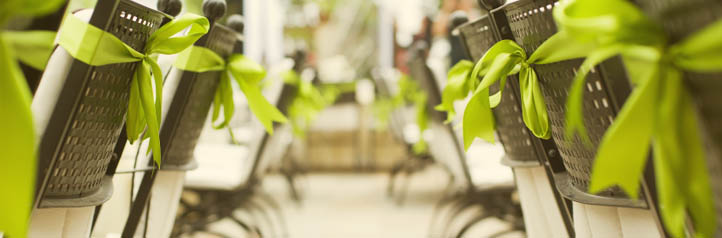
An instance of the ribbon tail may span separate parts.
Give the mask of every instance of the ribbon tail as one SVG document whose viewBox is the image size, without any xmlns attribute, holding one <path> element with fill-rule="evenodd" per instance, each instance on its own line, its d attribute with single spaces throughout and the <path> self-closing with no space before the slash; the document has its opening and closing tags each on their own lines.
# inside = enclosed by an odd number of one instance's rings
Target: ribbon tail
<svg viewBox="0 0 722 238">
<path fill-rule="evenodd" d="M 467 151 L 476 137 L 481 138 L 491 143 L 494 143 L 494 133 L 495 123 L 489 102 L 489 94 L 488 89 L 480 88 L 479 86 L 467 105 L 463 117 L 463 129 L 464 147 Z"/>
<path fill-rule="evenodd" d="M 686 159 L 679 158 L 687 163 L 687 182 L 684 187 L 688 190 L 683 194 L 688 196 L 687 200 L 688 210 L 692 219 L 698 236 L 703 237 L 713 237 L 717 228 L 717 216 L 709 179 L 709 174 L 704 152 L 703 143 L 700 138 L 698 121 L 691 96 L 685 89 L 682 96 L 681 110 L 677 114 L 680 118 L 680 132 L 679 143 L 685 151 Z"/>
<path fill-rule="evenodd" d="M 273 134 L 273 127 L 272 123 L 274 122 L 286 123 L 288 120 L 276 107 L 268 102 L 263 95 L 257 85 L 252 85 L 240 78 L 235 78 L 247 99 L 249 106 L 251 110 L 254 114 L 264 126 L 269 134 Z"/>
<path fill-rule="evenodd" d="M 222 73 L 220 84 L 218 91 L 223 108 L 223 112 L 224 116 L 222 123 L 213 127 L 216 129 L 219 129 L 227 126 L 230 122 L 235 112 L 235 108 L 232 89 L 230 79 L 226 71 Z"/>
<path fill-rule="evenodd" d="M 45 67 L 54 47 L 54 40 L 57 32 L 47 31 L 21 31 L 15 32 L 11 31 L 9 32 L 4 32 L 3 35 L 13 48 L 15 52 L 22 52 L 22 54 L 18 54 L 17 57 L 21 62 L 38 70 L 43 70 Z"/>
<path fill-rule="evenodd" d="M 131 82 L 128 108 L 126 124 L 126 129 L 129 142 L 132 144 L 139 139 L 139 136 L 145 128 L 145 121 L 140 101 L 140 90 L 137 81 L 138 79 L 136 74 Z"/>
<path fill-rule="evenodd" d="M 640 180 L 647 157 L 654 126 L 651 122 L 656 121 L 656 102 L 658 98 L 659 90 L 658 67 L 654 74 L 649 75 L 630 95 L 614 121 L 605 134 L 599 146 L 593 167 L 589 189 L 591 193 L 597 193 L 613 185 L 618 185 L 632 198 L 637 198 Z"/>
<path fill-rule="evenodd" d="M 152 57 L 147 57 L 147 62 L 150 67 L 154 81 L 153 80 L 155 91 L 155 103 L 156 117 L 159 121 L 158 126 L 160 126 L 160 122 L 162 110 L 162 94 L 163 82 L 162 71 L 159 66 L 155 59 L 151 58 Z"/>
<path fill-rule="evenodd" d="M 522 67 L 520 74 L 519 81 L 521 94 L 522 110 L 522 116 L 525 123 L 532 133 L 538 138 L 547 139 L 551 138 L 551 132 L 549 129 L 549 120 L 544 99 L 539 85 L 538 78 L 535 71 L 529 67 Z"/>
<path fill-rule="evenodd" d="M 153 91 L 151 80 L 149 74 L 149 65 L 143 62 L 139 66 L 140 68 L 136 72 L 136 82 L 139 88 L 140 103 L 144 113 L 148 128 L 148 132 L 150 137 L 150 147 L 153 153 L 153 160 L 156 162 L 157 166 L 161 166 L 161 149 L 159 137 L 159 118 L 157 118 L 156 109 L 153 99 Z"/>
<path fill-rule="evenodd" d="M 0 131 L 4 136 L 0 140 L 0 148 L 3 152 L 3 156 L 0 160 L 0 187 L 4 188 L 5 193 L 8 194 L 0 205 L 0 210 L 3 214 L 0 218 L 0 226 L 6 232 L 6 236 L 19 237 L 26 237 L 30 213 L 33 206 L 33 194 L 35 186 L 36 159 L 35 150 L 35 136 L 32 117 L 31 106 L 32 97 L 26 81 L 17 64 L 9 47 L 4 40 L 0 38 L 0 79 L 0 116 Z"/>
<path fill-rule="evenodd" d="M 215 122 L 218 118 L 220 113 L 221 105 L 221 96 L 221 91 L 220 89 L 223 85 L 223 81 L 221 81 L 218 86 L 218 88 L 215 93 L 214 96 L 212 111 L 212 115 L 211 122 Z M 214 125 L 213 127 L 217 129 Z"/>
<path fill-rule="evenodd" d="M 660 112 L 657 116 L 666 119 L 658 121 L 655 145 L 656 167 L 659 196 L 662 212 L 663 221 L 673 235 L 678 236 L 684 236 L 685 217 L 688 211 L 692 219 L 698 236 L 705 237 L 712 237 L 716 229 L 716 216 L 705 158 L 703 145 L 699 133 L 699 127 L 692 99 L 682 82 L 681 72 L 671 68 L 667 70 L 664 88 L 664 97 L 659 105 Z"/>
</svg>

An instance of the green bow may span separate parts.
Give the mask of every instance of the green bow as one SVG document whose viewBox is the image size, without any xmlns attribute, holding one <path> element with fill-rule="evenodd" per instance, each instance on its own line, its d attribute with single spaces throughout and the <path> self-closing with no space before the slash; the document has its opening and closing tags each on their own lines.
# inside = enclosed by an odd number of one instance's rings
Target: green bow
<svg viewBox="0 0 722 238">
<path fill-rule="evenodd" d="M 709 237 L 714 235 L 716 228 L 716 217 L 702 143 L 693 99 L 683 83 L 682 71 L 705 72 L 722 72 L 722 20 L 712 24 L 674 45 L 668 45 L 660 27 L 649 19 L 631 3 L 621 0 L 616 0 L 601 2 L 593 0 L 567 1 L 554 10 L 554 16 L 562 30 L 574 36 L 577 41 L 596 45 L 586 50 L 586 58 L 571 89 L 567 104 L 567 137 L 578 131 L 585 138 L 582 105 L 582 97 L 585 76 L 592 67 L 613 56 L 621 55 L 631 80 L 636 86 L 600 143 L 591 177 L 590 192 L 595 193 L 617 184 L 632 198 L 636 198 L 642 174 L 651 142 L 654 155 L 654 166 L 662 219 L 669 232 L 676 237 L 684 236 L 685 215 L 689 212 L 698 236 Z"/>
<path fill-rule="evenodd" d="M 213 127 L 219 129 L 226 127 L 234 114 L 233 92 L 231 86 L 231 81 L 229 75 L 232 75 L 246 97 L 251 110 L 270 134 L 273 134 L 273 121 L 286 123 L 288 120 L 278 109 L 267 101 L 263 95 L 259 86 L 260 81 L 265 78 L 266 72 L 261 65 L 240 54 L 234 54 L 228 57 L 227 61 L 213 51 L 205 47 L 193 46 L 181 53 L 174 64 L 175 67 L 183 70 L 200 73 L 210 71 L 223 71 L 214 99 L 212 119 L 214 122 L 218 119 L 221 106 L 223 107 L 224 117 L 223 121 L 219 124 Z"/>
<path fill-rule="evenodd" d="M 288 108 L 288 112 L 293 130 L 295 135 L 302 138 L 305 137 L 305 133 L 310 124 L 324 108 L 334 103 L 340 92 L 339 90 L 332 87 L 328 87 L 320 89 L 314 86 L 311 82 L 302 80 L 298 74 L 292 70 L 288 70 L 281 75 L 286 84 L 297 86 L 297 92 L 295 97 L 292 101 Z"/>
<path fill-rule="evenodd" d="M 395 96 L 394 101 L 397 106 L 403 106 L 409 103 L 413 104 L 415 111 L 416 124 L 419 132 L 419 140 L 413 145 L 412 149 L 415 154 L 421 154 L 427 152 L 428 147 L 426 142 L 423 137 L 423 133 L 428 129 L 428 125 L 429 117 L 427 107 L 428 96 L 420 87 L 417 82 L 413 80 L 407 75 L 404 73 L 398 81 L 399 89 L 399 93 Z"/>
<path fill-rule="evenodd" d="M 493 45 L 474 66 L 466 79 L 474 81 L 480 76 L 484 77 L 474 90 L 472 96 L 465 109 L 463 120 L 463 133 L 465 150 L 469 148 L 476 136 L 493 143 L 494 137 L 495 122 L 491 109 L 499 105 L 508 75 L 519 74 L 519 82 L 521 94 L 521 107 L 523 120 L 532 133 L 538 138 L 549 139 L 551 134 L 546 106 L 539 84 L 537 74 L 531 66 L 533 64 L 546 64 L 571 59 L 579 56 L 572 51 L 566 50 L 558 50 L 569 39 L 564 35 L 556 35 L 545 41 L 528 59 L 523 48 L 511 40 L 502 40 Z M 500 80 L 499 91 L 493 95 L 489 96 L 489 87 Z M 459 98 L 463 95 L 459 93 L 449 97 Z M 455 83 L 456 87 L 461 83 Z"/>
<path fill-rule="evenodd" d="M 149 130 L 150 143 L 153 153 L 153 158 L 158 166 L 161 162 L 161 153 L 159 135 L 162 101 L 162 72 L 155 59 L 155 54 L 177 54 L 193 44 L 198 39 L 207 33 L 209 28 L 209 21 L 204 17 L 192 14 L 186 14 L 167 23 L 154 32 L 147 41 L 144 52 L 138 52 L 113 35 L 70 15 L 65 19 L 60 31 L 59 44 L 63 48 L 76 59 L 92 66 L 100 66 L 119 63 L 140 62 L 137 66 L 131 84 L 126 126 L 128 138 L 131 143 L 138 139 L 147 126 Z M 190 27 L 187 34 L 182 36 L 173 36 Z M 153 98 L 155 94 L 155 103 Z"/>
<path fill-rule="evenodd" d="M 39 31 L 30 31 L 24 32 L 4 31 L 5 23 L 15 15 L 34 16 L 45 15 L 54 11 L 60 7 L 64 1 L 60 0 L 5 0 L 0 2 L 0 132 L 3 136 L 0 140 L 0 149 L 3 153 L 0 163 L 0 188 L 13 196 L 3 196 L 0 200 L 0 210 L 3 214 L 0 218 L 0 232 L 9 237 L 26 237 L 29 218 L 33 203 L 33 197 L 36 174 L 36 157 L 35 136 L 31 108 L 32 96 L 24 76 L 17 63 L 18 60 L 34 68 L 43 69 L 52 48 L 54 33 Z"/>
</svg>

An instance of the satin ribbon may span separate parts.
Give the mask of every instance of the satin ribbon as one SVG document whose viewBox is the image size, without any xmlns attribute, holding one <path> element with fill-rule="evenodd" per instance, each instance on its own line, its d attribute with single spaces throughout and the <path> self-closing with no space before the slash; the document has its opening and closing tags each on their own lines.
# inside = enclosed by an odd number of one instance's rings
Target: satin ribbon
<svg viewBox="0 0 722 238">
<path fill-rule="evenodd" d="M 700 137 L 697 113 L 690 93 L 683 82 L 683 71 L 708 73 L 722 71 L 722 20 L 713 23 L 676 44 L 669 45 L 661 28 L 650 20 L 631 3 L 621 0 L 613 0 L 601 2 L 593 0 L 566 1 L 554 10 L 554 16 L 562 31 L 574 36 L 576 41 L 596 45 L 586 50 L 586 58 L 573 84 L 567 103 L 567 137 L 577 133 L 586 138 L 583 119 L 582 98 L 585 76 L 592 67 L 613 56 L 621 55 L 631 80 L 636 86 L 602 139 L 598 149 L 591 177 L 590 192 L 595 193 L 617 184 L 632 198 L 636 198 L 651 143 L 654 154 L 654 167 L 660 208 L 663 222 L 673 237 L 685 237 L 685 217 L 689 212 L 696 231 L 695 236 L 712 237 L 716 230 L 716 216 L 703 145 Z"/>
<path fill-rule="evenodd" d="M 474 83 L 477 82 L 471 75 L 472 69 L 474 67 L 474 63 L 468 60 L 461 60 L 450 69 L 447 75 L 447 83 L 442 92 L 442 103 L 436 106 L 434 110 L 447 112 L 447 119 L 444 123 L 451 123 L 456 115 L 456 112 L 453 103 L 458 100 L 464 100 L 475 86 Z"/>
<path fill-rule="evenodd" d="M 534 53 L 527 58 L 526 51 L 512 40 L 502 40 L 493 45 L 475 65 L 467 76 L 467 80 L 475 81 L 478 77 L 483 76 L 482 80 L 474 90 L 472 96 L 465 109 L 463 120 L 463 133 L 465 150 L 469 148 L 475 138 L 481 138 L 489 142 L 494 142 L 495 121 L 491 109 L 499 105 L 506 82 L 507 76 L 519 73 L 519 82 L 521 94 L 521 110 L 524 123 L 537 138 L 549 139 L 551 134 L 548 115 L 545 102 L 539 84 L 538 77 L 531 64 L 546 64 L 571 59 L 579 56 L 573 51 L 556 49 L 563 46 L 568 39 L 565 35 L 555 35 L 540 45 Z M 462 89 L 450 94 L 449 98 L 460 98 L 464 91 L 462 84 L 457 82 L 453 84 Z M 499 91 L 493 95 L 489 95 L 489 87 L 498 82 L 500 82 Z M 468 69 L 467 63 L 464 67 Z"/>
<path fill-rule="evenodd" d="M 0 232 L 9 237 L 26 237 L 29 218 L 33 204 L 37 163 L 33 119 L 31 109 L 32 96 L 26 80 L 17 62 L 20 61 L 34 68 L 42 69 L 46 63 L 51 50 L 55 33 L 43 31 L 4 31 L 5 24 L 13 15 L 34 16 L 41 16 L 55 11 L 63 4 L 63 0 L 5 0 L 0 2 L 0 135 L 0 150 L 4 154 L 0 159 L 0 187 L 8 196 L 0 196 L 0 210 L 2 214 L 0 218 Z"/>
<path fill-rule="evenodd" d="M 220 124 L 213 126 L 217 129 L 226 127 L 231 119 L 235 111 L 234 107 L 233 94 L 231 86 L 231 76 L 239 86 L 247 99 L 250 108 L 253 113 L 259 120 L 269 134 L 273 134 L 273 122 L 286 123 L 288 120 L 276 107 L 268 102 L 262 93 L 259 84 L 266 76 L 266 72 L 261 65 L 240 54 L 233 54 L 225 60 L 219 55 L 213 51 L 205 47 L 193 46 L 181 53 L 174 64 L 175 67 L 183 70 L 200 73 L 211 71 L 223 71 L 214 99 L 212 118 L 214 122 L 218 119 L 221 107 L 223 107 L 224 118 Z"/>
<path fill-rule="evenodd" d="M 158 54 L 177 54 L 193 44 L 198 39 L 207 33 L 209 28 L 209 21 L 204 17 L 192 14 L 186 14 L 163 25 L 150 36 L 143 52 L 137 51 L 114 36 L 71 15 L 67 16 L 60 30 L 59 43 L 74 58 L 92 66 L 101 66 L 111 64 L 134 62 L 140 62 L 137 66 L 131 84 L 126 126 L 128 138 L 131 143 L 138 139 L 147 126 L 150 139 L 150 147 L 153 153 L 153 159 L 159 167 L 161 160 L 161 151 L 159 137 L 159 132 L 162 102 L 162 73 L 154 57 Z M 174 36 L 182 32 L 188 29 L 187 34 L 180 36 Z M 155 102 L 153 98 L 155 93 Z"/>
</svg>

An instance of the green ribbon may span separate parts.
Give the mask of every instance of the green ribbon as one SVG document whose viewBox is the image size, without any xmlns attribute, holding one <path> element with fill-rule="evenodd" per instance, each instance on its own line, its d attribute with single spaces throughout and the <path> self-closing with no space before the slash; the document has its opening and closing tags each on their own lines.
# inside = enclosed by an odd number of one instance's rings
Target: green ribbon
<svg viewBox="0 0 722 238">
<path fill-rule="evenodd" d="M 310 124 L 323 109 L 328 106 L 333 104 L 341 91 L 333 87 L 317 88 L 311 82 L 302 80 L 298 74 L 294 70 L 290 70 L 283 73 L 282 76 L 286 84 L 297 86 L 297 92 L 295 97 L 292 101 L 288 108 L 288 113 L 294 134 L 299 137 L 303 138 L 305 137 L 305 133 Z"/>
<path fill-rule="evenodd" d="M 471 74 L 474 63 L 467 60 L 461 60 L 450 69 L 447 75 L 447 83 L 442 92 L 442 103 L 436 106 L 435 110 L 447 112 L 447 119 L 444 123 L 451 123 L 456 115 L 456 112 L 453 103 L 458 100 L 464 100 L 475 86 L 476 80 L 474 80 Z"/>
<path fill-rule="evenodd" d="M 716 228 L 716 217 L 698 122 L 693 100 L 683 81 L 682 71 L 703 72 L 722 72 L 722 20 L 713 23 L 676 44 L 668 45 L 663 31 L 632 4 L 622 0 L 614 0 L 601 2 L 593 0 L 579 0 L 562 3 L 553 13 L 562 31 L 574 36 L 577 42 L 595 45 L 584 51 L 586 58 L 573 84 L 567 103 L 567 137 L 579 132 L 582 137 L 586 137 L 583 120 L 582 101 L 585 76 L 592 67 L 613 56 L 621 55 L 631 81 L 637 85 L 600 142 L 591 177 L 590 192 L 595 193 L 617 184 L 632 198 L 636 198 L 650 143 L 654 154 L 654 165 L 659 201 L 663 222 L 673 237 L 685 236 L 685 216 L 689 214 L 695 227 L 696 236 L 709 237 L 714 235 Z"/>
<path fill-rule="evenodd" d="M 398 81 L 399 88 L 399 92 L 395 97 L 395 105 L 402 106 L 409 104 L 413 104 L 415 111 L 416 124 L 419 132 L 419 140 L 413 145 L 412 149 L 415 154 L 422 154 L 427 152 L 428 146 L 423 137 L 424 131 L 428 130 L 429 114 L 427 108 L 428 95 L 420 87 L 417 82 L 413 80 L 407 75 L 403 74 Z"/>
<path fill-rule="evenodd" d="M 56 32 L 50 31 L 35 30 L 33 31 L 6 31 L 1 34 L 7 44 L 17 52 L 22 52 L 22 54 L 17 54 L 16 56 L 19 61 L 33 68 L 40 70 L 44 69 L 53 50 L 54 46 L 54 40 L 56 36 Z"/>
<path fill-rule="evenodd" d="M 246 57 L 240 54 L 234 54 L 230 56 L 225 60 L 219 55 L 213 51 L 207 48 L 198 46 L 193 46 L 182 52 L 174 64 L 175 67 L 183 70 L 200 73 L 211 71 L 223 71 L 214 99 L 212 118 L 214 122 L 218 119 L 221 107 L 223 107 L 224 116 L 223 121 L 219 124 L 213 127 L 219 129 L 226 127 L 234 114 L 233 92 L 231 86 L 231 80 L 229 75 L 233 77 L 246 97 L 251 110 L 270 134 L 273 134 L 273 121 L 286 123 L 288 120 L 277 108 L 268 102 L 262 93 L 259 84 L 266 76 L 266 72 L 261 65 Z"/>
<path fill-rule="evenodd" d="M 458 71 L 450 72 L 451 88 L 443 94 L 448 98 L 437 108 L 447 110 L 451 104 L 447 101 L 465 97 L 468 91 L 464 88 L 474 84 L 478 77 L 483 76 L 482 80 L 474 90 L 472 96 L 465 109 L 463 120 L 463 133 L 465 150 L 469 148 L 475 138 L 480 138 L 493 143 L 494 139 L 495 122 L 491 109 L 499 105 L 508 75 L 519 74 L 519 82 L 521 94 L 521 110 L 524 123 L 536 137 L 546 139 L 551 137 L 548 114 L 546 110 L 546 105 L 539 84 L 538 77 L 531 64 L 546 64 L 579 57 L 578 53 L 570 48 L 560 50 L 568 39 L 567 35 L 556 35 L 545 41 L 528 59 L 525 50 L 512 40 L 502 40 L 493 45 L 475 65 L 468 71 L 469 64 L 460 65 Z M 489 95 L 489 87 L 500 81 L 499 91 L 493 95 Z M 466 78 L 467 83 L 462 83 L 462 78 Z"/>
<path fill-rule="evenodd" d="M 131 84 L 126 126 L 128 138 L 131 143 L 138 139 L 147 126 L 149 131 L 150 143 L 153 153 L 153 159 L 159 166 L 161 162 L 161 153 L 159 135 L 162 101 L 162 73 L 154 57 L 158 54 L 177 54 L 193 44 L 198 39 L 209 31 L 209 21 L 204 17 L 192 14 L 186 14 L 169 22 L 158 29 L 149 38 L 143 52 L 137 51 L 114 36 L 71 15 L 67 16 L 60 30 L 59 45 L 76 59 L 92 66 L 101 66 L 111 64 L 134 62 L 140 62 L 137 66 Z M 181 36 L 173 36 L 189 28 L 187 34 Z M 153 98 L 155 93 L 155 102 Z"/>
<path fill-rule="evenodd" d="M 34 16 L 40 16 L 53 12 L 63 4 L 63 0 L 5 0 L 0 2 L 0 134 L 4 135 L 0 140 L 0 149 L 3 153 L 0 163 L 0 187 L 6 193 L 12 195 L 0 197 L 0 210 L 2 214 L 0 218 L 0 233 L 4 233 L 5 237 L 27 237 L 28 223 L 33 204 L 37 162 L 36 158 L 35 135 L 31 108 L 32 96 L 25 78 L 18 64 L 18 60 L 32 67 L 42 69 L 47 61 L 45 55 L 50 55 L 53 39 L 52 33 L 38 31 L 22 32 L 2 30 L 8 20 L 15 15 Z"/>
</svg>

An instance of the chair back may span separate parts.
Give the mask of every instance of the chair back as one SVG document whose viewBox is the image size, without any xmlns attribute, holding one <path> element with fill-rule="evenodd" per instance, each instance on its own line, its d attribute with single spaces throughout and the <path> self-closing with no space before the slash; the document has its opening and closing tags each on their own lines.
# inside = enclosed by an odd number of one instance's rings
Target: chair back
<svg viewBox="0 0 722 238">
<path fill-rule="evenodd" d="M 112 158 L 119 158 L 120 154 L 115 153 L 115 147 L 124 128 L 124 119 L 128 105 L 130 85 L 137 63 L 123 63 L 100 66 L 91 66 L 74 59 L 69 68 L 59 75 L 45 73 L 43 77 L 58 77 L 64 80 L 60 90 L 54 104 L 44 105 L 46 96 L 36 97 L 33 104 L 34 112 L 41 107 L 52 107 L 48 116 L 37 115 L 40 121 L 48 124 L 37 126 L 41 131 L 38 154 L 39 162 L 36 196 L 38 207 L 69 207 L 98 205 L 110 198 L 112 187 L 110 177 L 106 177 L 106 170 Z M 112 34 L 136 50 L 142 51 L 149 36 L 169 19 L 167 15 L 128 0 L 99 0 L 90 19 L 90 24 Z M 56 83 L 50 79 L 41 81 L 40 88 L 46 83 Z M 62 51 L 66 54 L 62 48 L 58 47 L 55 53 Z"/>
<path fill-rule="evenodd" d="M 212 104 L 221 76 L 226 71 L 211 71 L 199 73 L 183 71 L 175 90 L 175 94 L 163 121 L 160 133 L 162 150 L 165 154 L 161 169 L 184 170 L 195 168 L 197 164 L 193 162 L 194 156 L 194 151 Z M 208 33 L 197 41 L 195 45 L 209 48 L 222 57 L 226 58 L 231 55 L 238 40 L 238 33 L 231 29 L 219 24 L 213 24 Z"/>
</svg>

